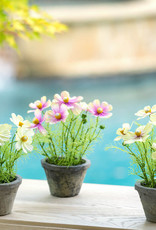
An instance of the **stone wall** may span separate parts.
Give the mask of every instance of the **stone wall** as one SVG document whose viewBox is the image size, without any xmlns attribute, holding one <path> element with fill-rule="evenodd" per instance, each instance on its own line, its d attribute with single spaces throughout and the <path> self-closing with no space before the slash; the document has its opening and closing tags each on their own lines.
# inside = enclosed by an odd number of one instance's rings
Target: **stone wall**
<svg viewBox="0 0 156 230">
<path fill-rule="evenodd" d="M 137 1 L 130 1 L 123 3 L 117 3 L 111 4 L 105 3 L 96 5 L 96 4 L 72 6 L 53 7 L 52 9 L 47 8 L 46 10 L 54 16 L 69 26 L 68 32 L 57 36 L 54 40 L 44 37 L 42 41 L 31 41 L 27 42 L 20 40 L 19 43 L 21 54 L 18 58 L 17 63 L 17 74 L 19 78 L 31 76 L 36 77 L 53 77 L 60 76 L 64 77 L 103 76 L 107 74 L 111 74 L 149 70 L 155 70 L 156 66 L 156 0 L 139 0 Z"/>
</svg>

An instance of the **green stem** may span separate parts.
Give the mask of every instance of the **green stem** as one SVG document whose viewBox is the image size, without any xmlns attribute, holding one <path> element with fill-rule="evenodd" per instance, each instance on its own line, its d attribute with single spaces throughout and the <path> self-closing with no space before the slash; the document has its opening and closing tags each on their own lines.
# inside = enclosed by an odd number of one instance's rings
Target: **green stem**
<svg viewBox="0 0 156 230">
<path fill-rule="evenodd" d="M 130 146 L 126 146 L 128 149 L 130 153 L 129 154 L 133 156 L 136 160 L 136 161 L 138 164 L 144 176 L 145 182 L 148 183 L 148 179 L 145 171 L 144 172 L 144 168 L 142 166 L 142 164 L 141 164 L 139 159 L 138 158 L 132 151 L 129 147 Z"/>
<path fill-rule="evenodd" d="M 149 174 L 151 181 L 152 188 L 154 188 L 155 183 L 153 173 L 151 170 L 148 159 L 147 154 L 147 150 L 145 145 L 143 141 L 144 152 L 145 158 L 147 165 L 149 173 Z"/>
<path fill-rule="evenodd" d="M 62 153 L 63 155 L 63 151 L 64 141 L 64 123 L 62 122 L 61 121 L 62 125 Z"/>
<path fill-rule="evenodd" d="M 93 138 L 91 138 L 84 151 L 83 152 L 82 156 L 83 156 L 93 141 L 96 140 L 99 135 L 101 131 L 101 129 L 100 129 L 96 136 Z M 94 132 L 94 134 L 95 134 L 95 133 Z M 93 136 L 92 135 L 92 137 L 93 137 Z"/>
<path fill-rule="evenodd" d="M 57 156 L 55 145 L 51 136 L 50 135 L 49 140 L 50 140 L 53 147 L 55 156 Z"/>
<path fill-rule="evenodd" d="M 79 133 L 81 129 L 83 122 L 82 120 L 80 124 L 77 132 L 75 138 L 73 138 L 72 148 L 71 148 L 73 152 L 75 144 L 75 140 L 76 140 Z M 76 147 L 75 149 L 76 151 L 77 150 L 79 146 L 82 146 L 80 145 Z M 74 156 L 73 156 L 75 159 L 75 151 L 74 152 Z M 81 139 L 81 134 L 80 137 Z M 82 132 L 81 133 L 82 135 Z"/>
<path fill-rule="evenodd" d="M 70 131 L 72 124 L 72 120 L 71 120 L 67 131 L 66 144 L 66 152 L 68 149 L 68 140 Z"/>
<path fill-rule="evenodd" d="M 14 135 L 11 142 L 10 148 L 10 152 L 12 152 L 13 145 L 15 136 L 15 133 Z"/>
<path fill-rule="evenodd" d="M 49 157 L 43 146 L 39 140 L 39 144 L 42 149 L 42 150 L 44 153 L 46 157 L 48 157 L 49 160 Z"/>
<path fill-rule="evenodd" d="M 137 142 L 135 143 L 140 153 L 142 162 L 142 170 L 143 174 L 147 181 L 149 180 L 146 178 L 148 178 L 146 172 L 145 164 L 144 160 L 145 162 L 142 152 L 142 150 Z"/>
</svg>

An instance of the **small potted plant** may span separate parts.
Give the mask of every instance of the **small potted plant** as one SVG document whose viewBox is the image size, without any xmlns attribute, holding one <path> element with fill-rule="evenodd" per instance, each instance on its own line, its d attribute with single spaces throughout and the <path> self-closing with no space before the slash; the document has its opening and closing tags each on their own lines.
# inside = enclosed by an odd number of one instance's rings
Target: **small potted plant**
<svg viewBox="0 0 156 230">
<path fill-rule="evenodd" d="M 22 181 L 22 179 L 20 176 L 16 175 L 16 167 L 15 167 L 18 159 L 26 155 L 30 150 L 31 152 L 33 148 L 31 144 L 32 142 L 32 137 L 34 133 L 33 130 L 29 129 L 29 125 L 30 125 L 28 121 L 24 121 L 22 117 L 18 115 L 12 114 L 12 116 L 11 121 L 17 126 L 16 130 L 11 131 L 12 127 L 11 125 L 7 124 L 0 124 L 0 198 L 1 196 L 0 203 L 0 215 L 6 215 L 10 213 L 12 209 L 14 201 L 18 188 Z M 11 139 L 11 133 L 13 134 Z"/>
<path fill-rule="evenodd" d="M 109 112 L 112 110 L 112 106 L 105 102 L 100 103 L 100 100 L 95 100 L 88 105 L 84 102 L 82 102 L 83 98 L 81 96 L 77 97 L 71 97 L 67 91 L 63 91 L 61 95 L 55 94 L 52 103 L 49 99 L 47 102 L 45 96 L 39 100 L 28 105 L 33 109 L 27 112 L 34 112 L 35 116 L 32 123 L 31 128 L 38 130 L 34 136 L 34 142 L 37 147 L 37 151 L 41 150 L 41 154 L 45 157 L 41 162 L 46 174 L 51 194 L 60 197 L 71 197 L 77 195 L 80 190 L 87 170 L 90 166 L 90 161 L 84 158 L 87 152 L 100 135 L 102 130 L 103 130 L 105 125 L 101 124 L 102 118 L 109 118 L 112 114 Z M 44 113 L 44 109 L 51 107 L 52 108 Z"/>
<path fill-rule="evenodd" d="M 118 136 L 114 139 L 117 141 L 121 140 L 123 148 L 119 148 L 114 146 L 113 148 L 117 148 L 122 150 L 129 154 L 132 160 L 131 169 L 132 167 L 132 174 L 136 175 L 142 179 L 136 182 L 135 187 L 139 194 L 143 207 L 147 220 L 152 222 L 156 222 L 156 178 L 155 180 L 156 172 L 156 135 L 155 131 L 156 119 L 156 105 L 152 106 L 154 107 L 146 106 L 143 110 L 139 110 L 135 115 L 138 116 L 138 121 L 142 118 L 148 117 L 148 122 L 144 125 L 140 124 L 137 122 L 132 123 L 137 126 L 134 132 L 131 131 L 131 126 L 127 123 L 123 124 L 122 128 L 119 128 L 117 131 Z"/>
</svg>

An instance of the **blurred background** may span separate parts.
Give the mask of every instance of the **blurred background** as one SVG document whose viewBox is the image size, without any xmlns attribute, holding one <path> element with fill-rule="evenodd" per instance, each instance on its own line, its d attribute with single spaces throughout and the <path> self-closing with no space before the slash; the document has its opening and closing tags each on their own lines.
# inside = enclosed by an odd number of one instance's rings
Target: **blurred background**
<svg viewBox="0 0 156 230">
<path fill-rule="evenodd" d="M 41 96 L 45 95 L 52 100 L 55 93 L 59 93 L 63 90 L 69 91 L 72 96 L 77 96 L 82 95 L 85 101 L 89 102 L 97 98 L 103 101 L 107 101 L 113 105 L 113 115 L 109 120 L 105 120 L 106 128 L 101 142 L 96 145 L 94 151 L 88 157 L 92 163 L 91 167 L 88 171 L 84 182 L 93 183 L 123 185 L 134 185 L 136 177 L 129 174 L 129 157 L 123 152 L 110 149 L 105 151 L 105 148 L 113 144 L 113 141 L 116 136 L 116 131 L 123 123 L 127 122 L 131 123 L 135 118 L 134 113 L 146 106 L 156 104 L 156 0 L 150 0 L 61 0 L 37 0 L 29 2 L 39 6 L 55 18 L 68 26 L 68 31 L 57 35 L 53 39 L 43 35 L 41 40 L 27 40 L 17 39 L 20 52 L 16 53 L 13 49 L 6 47 L 0 48 L 0 92 L 1 104 L 0 123 L 8 122 L 12 112 L 26 117 L 29 103 L 41 98 Z M 21 160 L 18 165 L 18 172 L 23 178 L 38 179 L 46 179 L 40 164 L 41 157 L 37 153 L 29 154 L 29 159 Z"/>
</svg>

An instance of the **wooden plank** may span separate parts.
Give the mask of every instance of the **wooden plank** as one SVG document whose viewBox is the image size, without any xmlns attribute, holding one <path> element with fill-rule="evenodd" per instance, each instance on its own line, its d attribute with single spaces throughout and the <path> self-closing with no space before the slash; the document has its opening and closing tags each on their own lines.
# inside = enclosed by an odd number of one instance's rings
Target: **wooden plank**
<svg viewBox="0 0 156 230">
<path fill-rule="evenodd" d="M 24 225 L 18 224 L 14 224 L 0 223 L 0 230 L 70 230 L 68 229 L 70 228 L 56 227 L 51 227 L 53 226 L 49 227 L 43 226 Z M 81 229 L 69 229 L 71 230 L 79 230 Z"/>
<path fill-rule="evenodd" d="M 36 225 L 42 229 L 58 229 L 97 229 L 147 229 L 152 230 L 156 229 L 156 225 L 151 223 L 146 222 L 143 210 L 137 192 L 131 187 L 90 184 L 83 184 L 82 190 L 78 196 L 71 198 L 60 198 L 54 197 L 49 194 L 48 186 L 46 181 L 34 180 L 24 180 L 19 190 L 14 206 L 13 213 L 9 215 L 0 218 L 0 226 L 5 224 L 19 226 L 25 225 L 24 226 L 23 230 L 28 229 L 27 226 L 32 226 L 32 228 L 36 229 Z"/>
</svg>

